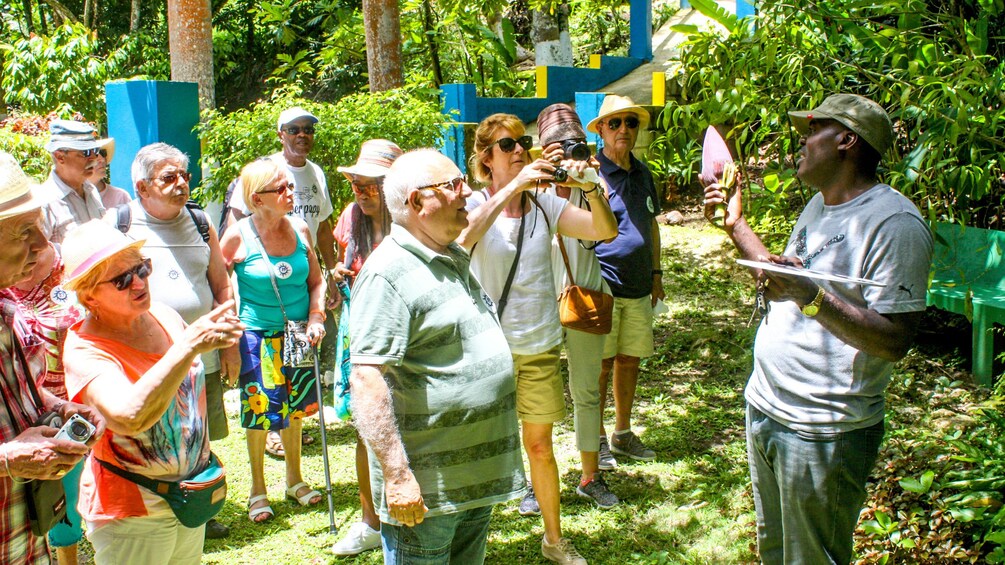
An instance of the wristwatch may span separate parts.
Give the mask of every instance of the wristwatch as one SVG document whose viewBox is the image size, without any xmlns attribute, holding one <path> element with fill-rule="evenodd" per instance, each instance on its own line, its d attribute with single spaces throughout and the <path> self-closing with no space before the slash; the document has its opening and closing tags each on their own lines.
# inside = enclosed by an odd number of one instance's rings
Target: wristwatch
<svg viewBox="0 0 1005 565">
<path fill-rule="evenodd" d="M 808 317 L 814 317 L 818 314 L 826 293 L 822 287 L 818 287 L 817 293 L 815 297 L 812 301 L 801 308 L 801 312 Z"/>
</svg>

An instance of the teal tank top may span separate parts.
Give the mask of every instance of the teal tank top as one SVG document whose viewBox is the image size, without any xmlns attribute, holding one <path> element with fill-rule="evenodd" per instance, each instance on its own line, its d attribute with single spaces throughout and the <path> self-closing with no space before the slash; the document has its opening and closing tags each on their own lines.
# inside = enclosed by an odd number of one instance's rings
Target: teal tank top
<svg viewBox="0 0 1005 565">
<path fill-rule="evenodd" d="M 270 278 L 268 269 L 272 268 L 283 305 L 290 320 L 307 320 L 309 313 L 309 292 L 307 282 L 309 267 L 306 244 L 300 233 L 296 231 L 298 243 L 293 253 L 286 256 L 262 256 L 262 247 L 250 225 L 251 218 L 247 217 L 238 222 L 246 252 L 244 261 L 234 264 L 234 271 L 238 280 L 239 316 L 248 329 L 263 331 L 282 331 L 285 324 Z"/>
</svg>

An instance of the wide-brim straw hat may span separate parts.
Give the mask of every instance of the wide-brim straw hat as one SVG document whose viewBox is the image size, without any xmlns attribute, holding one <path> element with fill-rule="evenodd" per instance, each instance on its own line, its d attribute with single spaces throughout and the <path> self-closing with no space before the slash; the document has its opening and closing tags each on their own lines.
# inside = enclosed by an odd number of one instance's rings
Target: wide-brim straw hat
<svg viewBox="0 0 1005 565">
<path fill-rule="evenodd" d="M 50 138 L 45 147 L 47 152 L 52 153 L 61 149 L 67 149 L 83 151 L 105 147 L 114 142 L 111 138 L 99 138 L 93 126 L 84 122 L 69 120 L 52 120 L 49 125 Z"/>
<path fill-rule="evenodd" d="M 68 290 L 76 290 L 79 283 L 85 276 L 104 262 L 120 252 L 130 248 L 141 249 L 146 240 L 136 240 L 123 233 L 110 224 L 98 219 L 94 219 L 78 226 L 70 232 L 62 245 L 62 257 L 64 262 L 66 279 L 62 286 Z"/>
<path fill-rule="evenodd" d="M 351 181 L 353 176 L 376 178 L 384 177 L 393 162 L 404 153 L 397 144 L 385 139 L 373 139 L 362 143 L 358 159 L 354 165 L 346 167 L 337 167 L 337 171 L 343 174 Z"/>
<path fill-rule="evenodd" d="M 46 203 L 40 196 L 40 190 L 38 184 L 25 174 L 18 162 L 11 154 L 0 151 L 0 220 L 22 214 L 38 209 Z"/>
<path fill-rule="evenodd" d="M 611 115 L 626 112 L 630 112 L 636 114 L 640 121 L 640 127 L 645 129 L 648 125 L 650 120 L 650 115 L 648 110 L 636 104 L 630 97 L 611 94 L 605 96 L 597 117 L 590 121 L 587 126 L 587 131 L 598 134 L 597 125 L 607 117 Z"/>
</svg>

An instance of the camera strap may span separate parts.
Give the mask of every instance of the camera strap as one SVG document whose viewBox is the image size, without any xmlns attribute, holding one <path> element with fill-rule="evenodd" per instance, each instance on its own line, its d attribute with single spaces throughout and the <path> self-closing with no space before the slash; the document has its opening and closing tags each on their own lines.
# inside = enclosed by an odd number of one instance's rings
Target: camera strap
<svg viewBox="0 0 1005 565">
<path fill-rule="evenodd" d="M 30 370 L 30 366 L 26 358 L 22 347 L 15 334 L 13 327 L 7 326 L 1 333 L 8 334 L 9 343 L 10 349 L 16 356 L 17 360 L 23 368 L 29 392 L 38 411 L 42 411 L 44 406 Z M 5 392 L 2 396 L 9 416 L 11 426 L 16 434 L 21 433 L 24 429 L 19 429 L 15 412 L 10 403 L 10 397 L 19 396 L 18 391 L 11 387 L 15 387 L 18 379 L 17 370 L 14 364 L 14 359 L 5 357 L 4 368 L 5 375 L 3 379 Z M 31 426 L 32 418 L 21 404 L 17 402 L 17 411 L 23 421 L 28 423 L 26 428 Z M 13 386 L 9 377 L 13 377 Z"/>
</svg>

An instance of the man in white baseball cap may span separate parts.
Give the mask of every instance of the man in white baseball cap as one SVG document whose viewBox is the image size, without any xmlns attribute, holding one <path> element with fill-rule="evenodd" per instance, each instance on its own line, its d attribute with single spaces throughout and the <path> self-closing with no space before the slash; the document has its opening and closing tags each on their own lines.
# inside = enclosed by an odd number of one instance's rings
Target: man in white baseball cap
<svg viewBox="0 0 1005 565">
<path fill-rule="evenodd" d="M 105 210 L 98 191 L 88 178 L 96 165 L 100 150 L 115 142 L 109 138 L 99 138 L 93 126 L 84 122 L 68 120 L 53 120 L 49 126 L 51 137 L 45 148 L 52 156 L 53 168 L 48 178 L 42 186 L 42 195 L 48 202 L 43 209 L 43 230 L 48 239 L 55 243 L 61 243 L 67 232 L 77 225 L 103 216 Z"/>
</svg>

